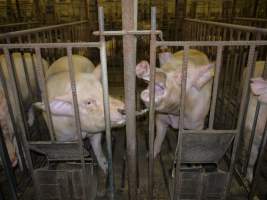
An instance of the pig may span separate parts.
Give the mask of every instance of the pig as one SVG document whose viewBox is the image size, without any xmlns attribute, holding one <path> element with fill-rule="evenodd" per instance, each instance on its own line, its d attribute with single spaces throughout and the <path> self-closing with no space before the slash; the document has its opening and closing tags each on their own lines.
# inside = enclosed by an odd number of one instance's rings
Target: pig
<svg viewBox="0 0 267 200">
<path fill-rule="evenodd" d="M 13 59 L 14 65 L 17 75 L 18 79 L 17 79 L 20 92 L 21 90 L 22 99 L 23 103 L 27 103 L 30 99 L 31 96 L 30 91 L 34 91 L 35 92 L 37 88 L 36 81 L 36 77 L 34 71 L 34 63 L 37 63 L 36 56 L 29 53 L 24 53 L 22 58 L 22 54 L 17 52 L 11 54 Z M 3 131 L 3 134 L 9 157 L 13 167 L 15 167 L 18 161 L 16 153 L 16 144 L 14 136 L 14 131 L 7 105 L 3 88 L 2 84 L 1 82 L 0 89 L 0 124 Z M 13 91 L 10 85 L 6 60 L 4 55 L 0 55 L 0 65 L 4 74 L 3 79 L 4 77 L 7 83 L 8 91 Z M 31 90 L 30 89 L 27 84 L 26 79 L 26 72 L 23 65 L 23 56 L 26 64 Z M 11 105 L 14 109 L 15 103 L 14 97 L 12 92 L 9 92 L 9 97 Z M 28 113 L 29 119 L 29 124 L 33 124 L 33 116 L 32 111 L 30 108 Z M 44 70 L 48 69 L 48 64 L 46 60 L 42 59 Z"/>
<path fill-rule="evenodd" d="M 267 83 L 266 79 L 265 81 L 261 78 L 259 78 L 261 75 L 263 71 L 265 62 L 263 61 L 257 61 L 255 67 L 255 69 L 253 77 L 251 80 L 251 89 L 252 93 L 250 95 L 250 99 L 248 107 L 247 115 L 245 123 L 244 132 L 243 142 L 244 146 L 243 147 L 243 153 L 248 147 L 250 138 L 255 114 L 257 102 L 258 100 L 262 102 L 260 107 L 257 124 L 255 131 L 255 136 L 252 144 L 252 148 L 250 153 L 247 171 L 246 178 L 251 182 L 253 178 L 253 172 L 254 166 L 256 162 L 262 137 L 264 132 L 264 128 L 267 120 Z M 243 77 L 245 77 L 247 73 L 247 68 L 245 68 L 243 75 Z"/>
<path fill-rule="evenodd" d="M 101 66 L 99 65 L 95 68 L 91 61 L 85 57 L 76 55 L 72 55 L 72 59 L 75 70 L 75 76 L 79 111 L 81 123 L 82 137 L 85 138 L 89 138 L 93 150 L 99 165 L 105 174 L 107 171 L 107 161 L 102 151 L 101 142 L 102 133 L 105 129 L 104 109 L 103 102 L 103 92 L 100 79 L 101 77 Z M 69 141 L 74 141 L 78 139 L 76 130 L 72 97 L 72 95 L 68 70 L 68 57 L 62 57 L 54 62 L 49 68 L 47 72 L 47 84 L 49 100 L 49 104 L 52 115 L 52 119 L 54 127 L 56 139 L 58 141 L 64 142 Z M 124 125 L 125 121 L 125 116 L 122 111 L 124 108 L 124 103 L 110 96 L 109 98 L 110 104 L 110 118 L 112 127 L 116 127 Z M 47 116 L 43 102 L 39 102 L 34 105 L 43 110 L 44 117 L 47 122 Z M 59 69 L 65 69 L 63 70 L 57 70 Z"/>
<path fill-rule="evenodd" d="M 155 95 L 156 127 L 156 135 L 154 143 L 154 159 L 160 151 L 164 138 L 165 138 L 168 126 L 178 129 L 180 104 L 182 69 L 183 57 L 184 51 L 179 51 L 173 54 L 169 52 L 165 52 L 159 55 L 161 67 L 156 69 L 155 78 Z M 214 73 L 214 64 L 210 62 L 207 56 L 200 51 L 190 48 L 188 58 L 188 68 L 186 88 L 186 96 L 185 103 L 186 101 L 184 116 L 184 129 L 194 129 L 199 130 L 204 128 L 204 121 L 209 111 L 212 85 Z M 149 63 L 146 61 L 141 61 L 136 67 L 136 76 L 149 82 L 150 68 Z M 141 92 L 141 99 L 148 108 L 149 105 L 149 89 L 147 88 Z"/>
</svg>

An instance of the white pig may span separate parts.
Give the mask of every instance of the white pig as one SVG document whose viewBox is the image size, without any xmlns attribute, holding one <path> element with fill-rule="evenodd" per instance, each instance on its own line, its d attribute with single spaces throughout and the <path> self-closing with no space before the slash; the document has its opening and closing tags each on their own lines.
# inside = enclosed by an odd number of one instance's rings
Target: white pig
<svg viewBox="0 0 267 200">
<path fill-rule="evenodd" d="M 101 132 L 105 130 L 105 125 L 103 101 L 103 92 L 100 77 L 101 70 L 99 65 L 96 69 L 91 61 L 86 58 L 81 56 L 73 55 L 72 57 L 75 74 L 77 94 L 81 124 L 82 134 L 83 138 L 88 137 L 90 141 L 98 162 L 103 171 L 106 173 L 108 165 L 101 146 L 101 138 L 102 134 Z M 49 67 L 47 79 L 47 84 L 50 107 L 52 114 L 52 118 L 54 126 L 56 138 L 59 141 L 72 141 L 77 140 L 77 135 L 75 126 L 74 109 L 72 101 L 72 95 L 68 70 L 68 57 L 62 57 L 56 61 Z M 111 126 L 113 127 L 120 126 L 125 123 L 125 117 L 121 112 L 124 108 L 124 103 L 109 96 L 110 104 L 110 112 Z M 43 103 L 35 104 L 44 110 L 44 106 Z M 57 69 L 65 69 L 63 71 Z M 59 73 L 51 73 L 55 71 Z M 47 117 L 45 114 L 45 118 L 47 121 Z"/>
<path fill-rule="evenodd" d="M 17 159 L 15 143 L 14 138 L 14 131 L 8 109 L 7 104 L 4 93 L 3 87 L 1 82 L 0 87 L 0 122 L 6 146 L 8 151 L 9 157 L 13 167 L 15 167 L 17 163 Z M 19 90 L 21 91 L 22 99 L 23 103 L 25 103 L 29 100 L 30 96 L 30 89 L 27 84 L 26 79 L 26 72 L 23 66 L 23 58 L 21 53 L 11 53 L 14 64 L 14 67 L 16 71 Z M 24 58 L 26 65 L 31 89 L 35 92 L 37 88 L 36 81 L 35 82 L 34 64 L 37 64 L 36 56 L 29 53 L 24 53 Z M 15 103 L 13 93 L 9 91 L 13 91 L 11 87 L 8 72 L 6 60 L 4 55 L 0 55 L 0 65 L 4 73 L 4 77 L 6 81 L 8 89 L 11 105 L 14 108 Z M 48 63 L 44 59 L 42 60 L 44 69 L 45 71 L 48 67 Z M 32 118 L 33 116 L 30 109 L 29 112 L 29 117 Z M 28 119 L 31 121 L 34 119 Z"/>
<path fill-rule="evenodd" d="M 252 145 L 251 153 L 250 154 L 247 172 L 247 177 L 249 181 L 252 181 L 253 175 L 253 169 L 256 162 L 260 144 L 263 135 L 264 129 L 267 119 L 267 81 L 265 81 L 261 78 L 254 78 L 252 79 L 251 88 L 252 92 L 250 95 L 250 99 L 248 107 L 247 116 L 245 124 L 243 143 L 244 141 L 244 147 L 243 152 L 244 150 L 245 152 L 248 147 L 252 128 L 255 115 L 256 107 L 258 99 L 262 103 L 260 107 L 258 119 L 257 124 L 255 131 L 255 136 Z M 257 61 L 256 64 L 254 73 L 253 77 L 260 77 L 263 71 L 264 67 L 264 61 Z M 247 72 L 247 69 L 245 69 L 243 78 Z"/>
<path fill-rule="evenodd" d="M 155 99 L 156 121 L 156 136 L 154 144 L 154 157 L 156 157 L 160 151 L 164 138 L 165 138 L 168 126 L 170 126 L 177 129 L 178 127 L 180 104 L 181 89 L 182 67 L 184 51 L 179 51 L 174 54 L 167 52 L 161 54 L 160 57 L 161 68 L 156 68 L 155 81 Z M 210 63 L 208 57 L 203 53 L 197 50 L 191 49 L 190 48 L 188 58 L 188 71 L 187 75 L 185 107 L 184 120 L 184 129 L 203 129 L 205 119 L 209 111 L 212 85 L 212 81 L 214 74 L 214 65 Z M 136 76 L 149 81 L 150 67 L 148 61 L 141 61 L 136 67 Z M 142 101 L 148 106 L 149 104 L 149 90 L 147 87 L 141 94 Z"/>
</svg>

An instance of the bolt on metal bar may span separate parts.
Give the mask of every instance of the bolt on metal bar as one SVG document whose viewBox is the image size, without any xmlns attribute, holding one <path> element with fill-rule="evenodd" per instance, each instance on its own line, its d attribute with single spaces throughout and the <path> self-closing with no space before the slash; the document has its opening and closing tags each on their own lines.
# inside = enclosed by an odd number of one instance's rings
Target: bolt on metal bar
<svg viewBox="0 0 267 200">
<path fill-rule="evenodd" d="M 108 175 L 109 181 L 110 199 L 114 199 L 115 186 L 114 185 L 113 165 L 112 160 L 112 151 L 111 132 L 110 111 L 109 101 L 108 84 L 107 62 L 106 54 L 106 50 L 105 37 L 102 33 L 104 32 L 104 18 L 103 7 L 99 7 L 98 10 L 98 20 L 99 24 L 100 40 L 101 47 L 100 48 L 101 69 L 101 73 L 103 92 L 104 111 L 105 117 L 106 137 L 107 146 L 108 154 Z"/>
<path fill-rule="evenodd" d="M 23 112 L 20 106 L 20 102 L 18 92 L 18 90 L 15 78 L 15 73 L 11 63 L 11 60 L 9 50 L 6 48 L 4 48 L 4 53 L 6 61 L 9 77 L 11 87 L 15 102 L 14 109 L 17 113 L 18 114 L 14 115 L 16 123 L 19 127 L 22 133 L 21 136 L 22 141 L 23 149 L 25 153 L 25 158 L 27 162 L 27 166 L 32 176 L 33 168 L 30 152 L 28 146 L 26 132 L 27 134 L 27 129 L 21 116 L 23 116 L 22 112 Z"/>
<path fill-rule="evenodd" d="M 180 182 L 181 177 L 180 170 L 181 165 L 182 147 L 183 134 L 184 124 L 184 114 L 185 108 L 186 88 L 187 74 L 189 51 L 189 46 L 184 45 L 184 50 L 183 60 L 182 71 L 181 90 L 181 95 L 180 100 L 181 104 L 180 111 L 179 117 L 180 115 L 179 123 L 178 138 L 176 147 L 175 151 L 175 155 L 174 162 L 176 165 L 175 173 L 175 177 L 173 185 L 173 200 L 179 199 L 179 192 L 181 185 L 181 180 Z"/>
<path fill-rule="evenodd" d="M 248 59 L 248 63 L 247 68 L 248 66 L 248 71 L 247 76 L 244 82 L 244 86 L 243 90 L 242 95 L 238 119 L 237 126 L 238 133 L 235 135 L 235 139 L 234 140 L 231 159 L 230 164 L 229 174 L 227 178 L 227 186 L 225 191 L 224 198 L 230 191 L 231 182 L 233 175 L 234 168 L 236 161 L 236 154 L 240 141 L 240 135 L 243 122 L 244 124 L 245 116 L 244 118 L 247 109 L 246 108 L 248 104 L 249 96 L 249 82 L 251 77 L 253 73 L 253 63 L 255 54 L 255 50 L 256 46 L 255 45 L 251 45 L 249 51 Z"/>
<path fill-rule="evenodd" d="M 137 170 L 136 166 L 137 160 L 137 153 L 136 145 L 137 147 L 136 138 L 136 118 L 135 114 L 136 106 L 135 94 L 136 88 L 136 78 L 135 74 L 136 58 L 136 37 L 133 35 L 123 35 L 123 49 L 124 71 L 125 100 L 126 116 L 126 130 L 127 152 L 128 174 L 128 179 L 129 199 L 133 200 L 137 199 Z M 124 30 L 128 31 L 137 29 L 137 0 L 123 0 L 122 3 L 122 25 Z"/>
<path fill-rule="evenodd" d="M 149 199 L 153 200 L 153 188 L 154 168 L 154 148 L 155 128 L 155 77 L 155 71 L 156 71 L 155 67 L 156 63 L 156 49 L 155 45 L 156 39 L 156 32 L 155 34 L 156 28 L 156 8 L 152 6 L 151 11 L 151 30 L 150 51 L 150 71 L 149 92 L 149 98 L 150 102 L 149 109 L 149 166 L 148 187 L 148 191 Z"/>
<path fill-rule="evenodd" d="M 222 57 L 223 48 L 222 46 L 218 46 L 217 49 L 216 67 L 216 68 L 213 86 L 212 99 L 210 112 L 209 121 L 209 129 L 211 129 L 213 128 L 215 112 L 216 103 L 218 90 L 219 83 L 220 69 L 221 71 Z"/>
<path fill-rule="evenodd" d="M 71 87 L 72 93 L 72 97 L 74 109 L 74 114 L 75 122 L 76 132 L 78 136 L 79 149 L 80 151 L 82 168 L 83 178 L 82 176 L 83 186 L 83 199 L 86 200 L 89 196 L 87 189 L 86 191 L 87 186 L 86 171 L 84 153 L 83 144 L 83 140 L 82 135 L 80 118 L 78 101 L 76 85 L 75 80 L 75 72 L 73 64 L 72 55 L 72 50 L 69 46 L 67 49 L 69 73 Z"/>
<path fill-rule="evenodd" d="M 35 52 L 37 61 L 36 65 L 36 69 L 38 81 L 41 93 L 41 96 L 45 106 L 45 110 L 47 114 L 47 120 L 49 132 L 50 138 L 53 142 L 54 141 L 56 140 L 54 127 L 53 123 L 52 116 L 50 108 L 49 101 L 48 91 L 46 85 L 45 72 L 44 71 L 40 48 L 36 47 L 38 48 L 35 48 Z"/>
</svg>

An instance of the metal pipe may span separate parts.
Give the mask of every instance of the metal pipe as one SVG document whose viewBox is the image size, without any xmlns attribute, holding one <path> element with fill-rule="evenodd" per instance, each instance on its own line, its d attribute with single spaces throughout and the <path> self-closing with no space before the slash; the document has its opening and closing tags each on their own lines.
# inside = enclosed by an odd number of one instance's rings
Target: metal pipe
<svg viewBox="0 0 267 200">
<path fill-rule="evenodd" d="M 155 80 L 156 50 L 155 41 L 156 43 L 156 33 L 155 35 L 156 27 L 156 7 L 152 7 L 151 12 L 151 30 L 150 51 L 150 72 L 149 93 L 149 122 L 149 166 L 148 187 L 148 191 L 149 199 L 153 200 L 153 187 L 154 167 L 154 148 L 155 128 Z"/>
<path fill-rule="evenodd" d="M 135 73 L 136 57 L 136 37 L 133 35 L 123 35 L 123 48 L 124 70 L 124 75 L 125 97 L 126 119 L 127 152 L 128 174 L 129 199 L 133 200 L 137 199 L 137 186 L 136 151 L 136 119 L 135 115 L 136 103 L 135 99 L 136 81 Z M 122 3 L 122 24 L 123 30 L 129 31 L 132 30 L 137 30 L 137 0 L 123 0 Z"/>
<path fill-rule="evenodd" d="M 54 25 L 50 26 L 42 27 L 35 28 L 23 30 L 11 32 L 0 34 L 0 39 L 6 38 L 6 37 L 10 38 L 18 36 L 30 34 L 43 32 L 46 31 L 54 29 L 58 29 L 71 26 L 87 23 L 89 21 L 85 20 L 81 20 L 83 21 L 79 21 L 68 23 L 58 25 Z"/>
<path fill-rule="evenodd" d="M 104 29 L 104 20 L 103 7 L 99 7 L 98 10 L 99 32 L 100 30 L 100 46 L 101 44 L 100 50 L 101 68 L 102 66 L 101 74 L 103 90 L 103 96 L 104 108 L 105 120 L 106 134 L 106 138 L 108 154 L 108 167 L 110 198 L 110 199 L 114 199 L 114 194 L 115 190 L 114 183 L 113 166 L 112 161 L 112 149 L 111 132 L 110 111 L 108 87 L 108 81 L 107 64 L 106 51 L 105 36 L 103 35 Z"/>
<path fill-rule="evenodd" d="M 56 140 L 54 127 L 53 123 L 52 116 L 50 108 L 49 101 L 48 91 L 46 86 L 45 73 L 43 67 L 43 63 L 41 55 L 40 48 L 35 48 L 35 52 L 37 61 L 36 69 L 38 81 L 41 93 L 42 99 L 45 105 L 45 109 L 47 114 L 49 134 L 52 141 L 54 141 Z"/>
<path fill-rule="evenodd" d="M 218 90 L 219 83 L 220 69 L 221 71 L 222 57 L 223 48 L 222 46 L 218 46 L 217 50 L 216 67 L 215 75 L 214 79 L 214 83 L 212 93 L 212 99 L 210 111 L 209 122 L 209 129 L 211 129 L 213 128 L 215 112 L 216 103 Z"/>
<path fill-rule="evenodd" d="M 249 26 L 239 25 L 227 23 L 216 22 L 212 21 L 202 20 L 195 19 L 185 18 L 185 21 L 189 22 L 202 23 L 214 26 L 218 26 L 222 27 L 229 28 L 236 30 L 239 30 L 253 32 L 253 33 L 258 32 L 264 34 L 264 35 L 267 34 L 267 29 L 265 28 L 261 28 Z"/>
<path fill-rule="evenodd" d="M 77 94 L 77 92 L 75 80 L 75 72 L 72 57 L 72 51 L 71 47 L 68 47 L 67 49 L 68 63 L 69 72 L 70 82 L 72 92 L 72 96 L 74 109 L 74 114 L 75 122 L 76 132 L 78 136 L 78 140 L 80 153 L 81 158 L 82 170 L 83 178 L 82 176 L 83 186 L 83 198 L 84 200 L 88 198 L 90 194 L 89 195 L 89 191 L 87 191 L 87 185 L 85 161 L 84 155 L 83 140 L 82 135 L 80 118 L 78 101 Z"/>
<path fill-rule="evenodd" d="M 256 46 L 255 45 L 251 45 L 249 51 L 248 59 L 248 63 L 247 68 L 248 66 L 248 71 L 247 76 L 244 82 L 244 86 L 243 90 L 242 95 L 238 119 L 237 126 L 238 133 L 236 135 L 234 141 L 232 153 L 230 165 L 229 174 L 227 178 L 227 188 L 226 188 L 224 196 L 227 197 L 225 196 L 229 193 L 231 184 L 230 184 L 232 179 L 234 168 L 236 161 L 236 156 L 237 158 L 236 152 L 237 152 L 240 141 L 240 135 L 242 126 L 245 121 L 246 112 L 249 98 L 249 82 L 251 77 L 253 73 L 253 67 L 255 51 Z"/>
<path fill-rule="evenodd" d="M 25 126 L 22 116 L 23 116 L 22 110 L 20 106 L 20 102 L 19 98 L 17 85 L 16 82 L 14 75 L 15 73 L 11 63 L 11 59 L 10 57 L 9 50 L 6 48 L 4 48 L 4 53 L 6 61 L 9 77 L 11 88 L 12 90 L 15 103 L 14 107 L 15 108 L 11 110 L 18 112 L 14 115 L 16 123 L 19 127 L 19 130 L 21 130 L 21 136 L 23 148 L 25 154 L 25 158 L 27 162 L 27 166 L 32 176 L 33 168 L 30 152 L 28 146 L 26 134 L 27 132 L 26 124 Z"/>
<path fill-rule="evenodd" d="M 121 30 L 123 31 L 104 31 L 103 34 L 105 36 L 115 36 L 132 35 L 151 35 L 152 33 L 152 30 L 127 30 L 129 31 L 125 30 Z M 162 35 L 163 34 L 162 31 L 158 30 L 155 30 L 153 33 L 154 34 Z M 93 35 L 100 35 L 100 32 L 99 31 L 95 31 L 94 30 Z"/>
<path fill-rule="evenodd" d="M 176 163 L 175 176 L 174 182 L 173 185 L 173 200 L 180 199 L 179 194 L 180 189 L 181 187 L 181 183 L 180 178 L 181 180 L 180 172 L 182 153 L 182 146 L 184 123 L 184 117 L 186 92 L 187 72 L 189 52 L 189 46 L 184 46 L 183 62 L 182 69 L 181 91 L 181 95 L 180 100 L 181 104 L 180 105 L 180 112 L 179 117 L 180 115 L 179 123 L 178 138 L 175 153 L 174 163 Z"/>
<path fill-rule="evenodd" d="M 66 48 L 70 47 L 75 48 L 81 47 L 96 48 L 100 48 L 100 43 L 98 42 L 82 42 L 80 43 L 36 43 L 18 44 L 0 44 L 0 48 L 14 49 L 21 48 L 25 49 L 28 48 Z"/>
<path fill-rule="evenodd" d="M 16 181 L 13 171 L 12 173 L 12 168 L 10 160 L 8 156 L 8 154 L 4 141 L 2 129 L 0 126 L 0 151 L 1 165 L 3 166 L 5 175 L 6 175 L 7 183 L 9 189 L 11 194 L 12 200 L 17 200 L 18 198 L 17 199 L 16 189 L 17 191 L 16 185 Z M 1 196 L 0 199 L 2 199 Z"/>
</svg>

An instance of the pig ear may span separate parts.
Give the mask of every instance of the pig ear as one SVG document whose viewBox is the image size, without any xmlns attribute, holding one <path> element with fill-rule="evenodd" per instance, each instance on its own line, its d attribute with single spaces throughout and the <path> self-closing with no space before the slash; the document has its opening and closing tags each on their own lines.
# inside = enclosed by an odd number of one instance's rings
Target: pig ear
<svg viewBox="0 0 267 200">
<path fill-rule="evenodd" d="M 148 62 L 144 60 L 145 61 L 142 61 L 136 65 L 136 73 L 137 77 L 145 80 L 149 81 L 150 70 L 150 66 Z"/>
<path fill-rule="evenodd" d="M 267 103 L 267 81 L 264 81 L 261 77 L 259 78 L 250 79 L 252 80 L 251 87 L 251 89 L 254 94 L 255 95 L 259 96 L 258 99 L 260 101 L 264 103 Z"/>
<path fill-rule="evenodd" d="M 210 63 L 210 64 L 202 66 L 198 69 L 199 71 L 195 74 L 197 75 L 192 77 L 194 77 L 193 83 L 193 86 L 199 90 L 206 84 L 214 77 L 214 71 L 215 65 L 214 63 Z"/>
<path fill-rule="evenodd" d="M 167 62 L 168 62 L 169 59 L 173 56 L 171 52 L 162 52 L 164 53 L 159 53 L 159 58 L 160 66 L 162 66 Z"/>
<path fill-rule="evenodd" d="M 97 66 L 92 73 L 93 73 L 93 74 L 96 78 L 97 79 L 100 81 L 101 79 L 101 75 L 102 71 L 101 66 L 99 63 Z"/>
</svg>

